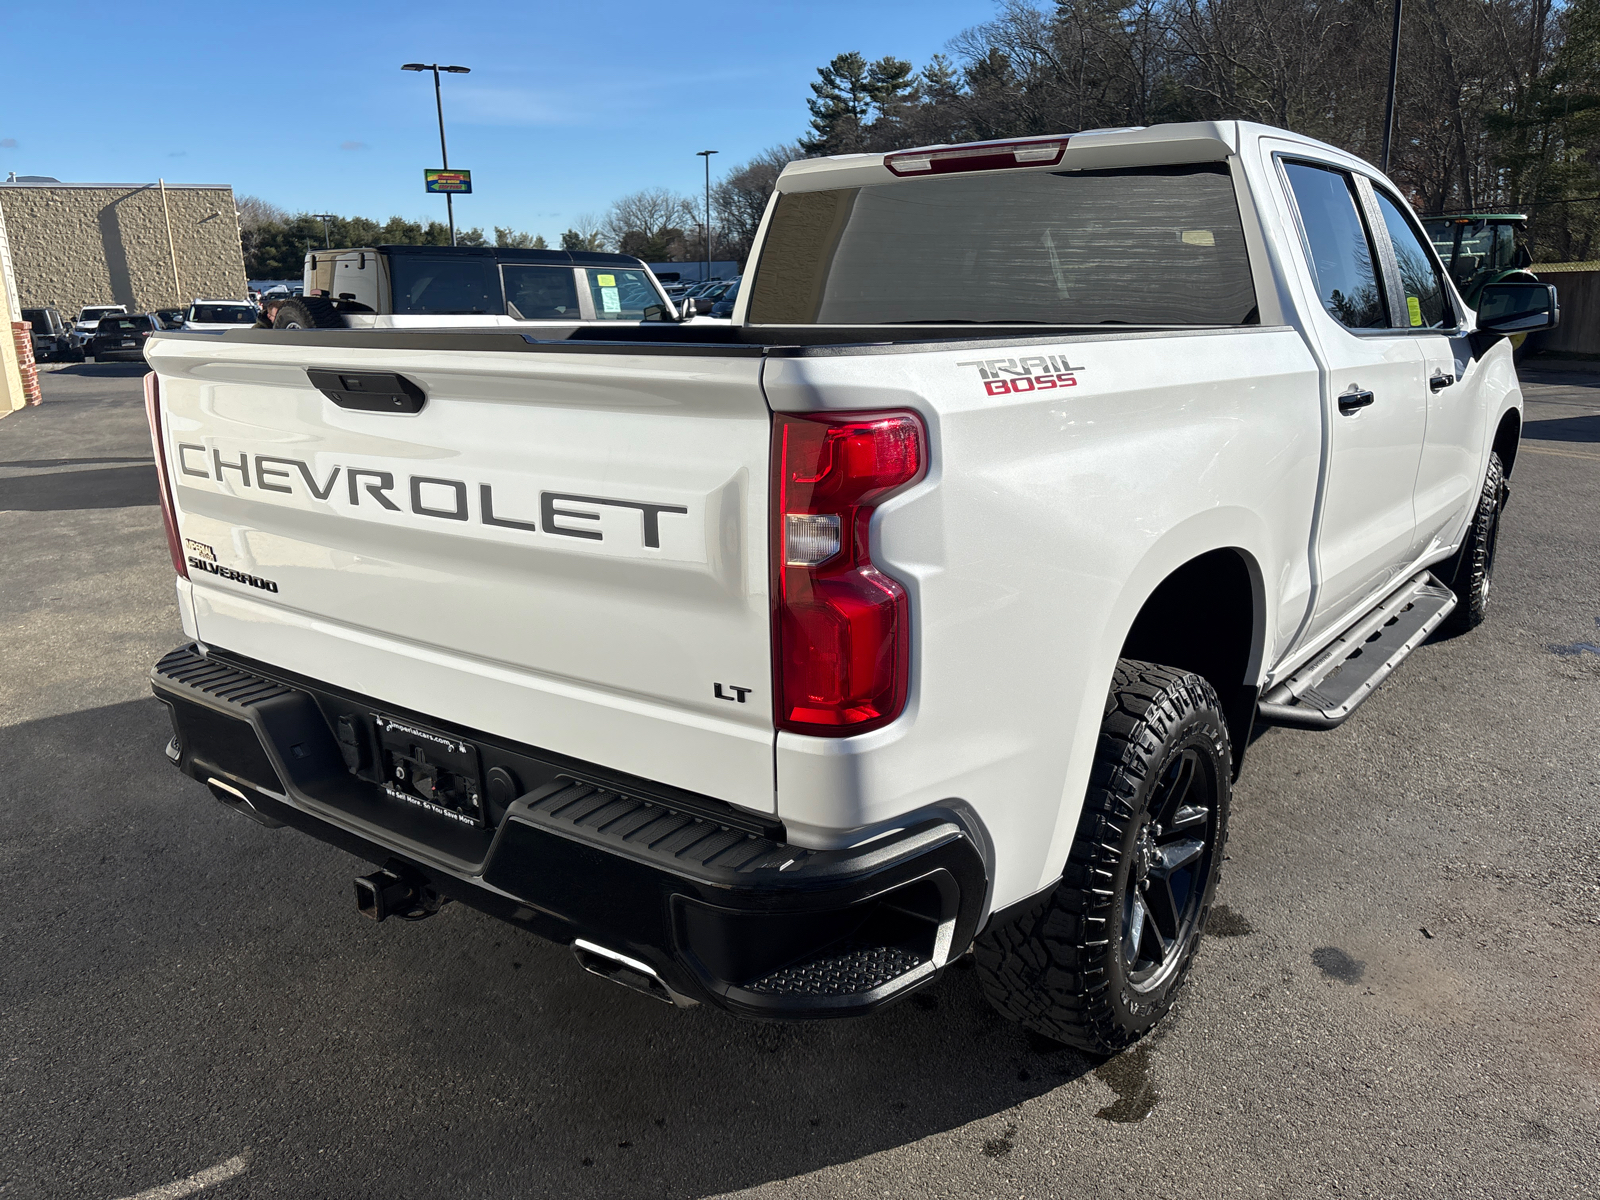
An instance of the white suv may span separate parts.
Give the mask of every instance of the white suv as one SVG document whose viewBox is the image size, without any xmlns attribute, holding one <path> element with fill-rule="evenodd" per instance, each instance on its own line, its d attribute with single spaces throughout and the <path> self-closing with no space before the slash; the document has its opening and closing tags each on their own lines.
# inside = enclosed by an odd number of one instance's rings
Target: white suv
<svg viewBox="0 0 1600 1200">
<path fill-rule="evenodd" d="M 187 331 L 204 332 L 219 332 L 253 326 L 258 318 L 258 309 L 252 304 L 235 300 L 213 300 L 197 299 L 189 306 L 182 328 Z"/>
</svg>

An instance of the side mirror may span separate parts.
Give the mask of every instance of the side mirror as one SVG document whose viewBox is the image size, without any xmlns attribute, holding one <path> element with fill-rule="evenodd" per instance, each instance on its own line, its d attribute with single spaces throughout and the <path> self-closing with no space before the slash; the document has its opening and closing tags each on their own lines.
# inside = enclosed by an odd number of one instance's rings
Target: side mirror
<svg viewBox="0 0 1600 1200">
<path fill-rule="evenodd" d="M 1525 245 L 1519 245 L 1516 249 L 1513 260 L 1513 266 L 1518 269 L 1525 269 L 1532 265 L 1532 257 L 1530 252 Z"/>
<path fill-rule="evenodd" d="M 681 303 L 679 319 L 683 321 L 687 321 L 697 315 L 697 310 L 694 300 L 686 297 Z"/>
<path fill-rule="evenodd" d="M 1559 323 L 1559 302 L 1555 286 L 1543 283 L 1510 282 L 1485 285 L 1480 294 L 1477 315 L 1477 329 L 1481 332 L 1503 335 L 1509 335 L 1555 329 Z"/>
</svg>

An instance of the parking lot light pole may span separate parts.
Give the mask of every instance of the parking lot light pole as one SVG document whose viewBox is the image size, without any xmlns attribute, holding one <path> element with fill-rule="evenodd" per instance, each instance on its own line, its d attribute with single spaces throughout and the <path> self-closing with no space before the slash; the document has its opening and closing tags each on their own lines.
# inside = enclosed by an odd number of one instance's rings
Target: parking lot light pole
<svg viewBox="0 0 1600 1200">
<path fill-rule="evenodd" d="M 1382 140 L 1380 170 L 1386 175 L 1389 170 L 1392 134 L 1394 121 L 1398 63 L 1402 16 L 1402 0 L 1393 0 L 1392 19 L 1393 23 L 1383 135 Z"/>
<path fill-rule="evenodd" d="M 706 262 L 705 280 L 709 281 L 712 261 L 711 238 L 711 229 L 709 211 L 709 164 L 710 156 L 720 151 L 714 150 L 704 150 L 697 152 L 697 156 L 703 157 L 705 161 L 705 218 L 704 231 Z"/>
<path fill-rule="evenodd" d="M 324 226 L 325 244 L 325 249 L 331 249 L 331 243 L 329 239 L 329 228 L 328 223 L 337 214 L 311 214 L 312 218 L 321 220 Z"/>
<path fill-rule="evenodd" d="M 470 68 L 457 65 L 442 66 L 438 64 L 407 63 L 400 69 L 408 71 L 432 70 L 436 93 L 436 104 L 441 144 L 441 168 L 448 171 L 448 158 L 442 109 L 442 94 L 440 84 L 440 73 L 470 73 Z M 453 219 L 453 196 L 446 191 L 447 207 L 447 215 L 451 247 L 456 246 L 456 237 Z"/>
</svg>

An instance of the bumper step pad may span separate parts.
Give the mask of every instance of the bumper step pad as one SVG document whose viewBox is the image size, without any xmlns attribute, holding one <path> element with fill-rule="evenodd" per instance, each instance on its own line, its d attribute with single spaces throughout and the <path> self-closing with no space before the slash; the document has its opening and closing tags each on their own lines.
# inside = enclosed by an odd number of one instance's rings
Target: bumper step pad
<svg viewBox="0 0 1600 1200">
<path fill-rule="evenodd" d="M 1425 570 L 1412 578 L 1346 629 L 1321 653 L 1267 693 L 1258 705 L 1258 719 L 1264 724 L 1323 730 L 1335 728 L 1346 720 L 1417 646 L 1421 645 L 1457 604 L 1456 595 Z"/>
<path fill-rule="evenodd" d="M 910 973 L 928 961 L 914 952 L 898 946 L 857 946 L 776 971 L 748 985 L 748 990 L 761 995 L 784 996 L 845 996 L 870 992 Z"/>
</svg>

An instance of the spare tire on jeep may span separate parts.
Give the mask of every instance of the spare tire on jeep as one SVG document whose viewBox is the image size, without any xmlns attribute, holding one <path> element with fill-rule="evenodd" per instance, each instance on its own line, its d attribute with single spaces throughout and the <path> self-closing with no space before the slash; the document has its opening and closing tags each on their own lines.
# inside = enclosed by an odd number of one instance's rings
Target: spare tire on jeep
<svg viewBox="0 0 1600 1200">
<path fill-rule="evenodd" d="M 273 324 L 273 329 L 345 328 L 348 324 L 331 301 L 321 296 L 302 296 L 287 300 L 280 307 Z"/>
</svg>

